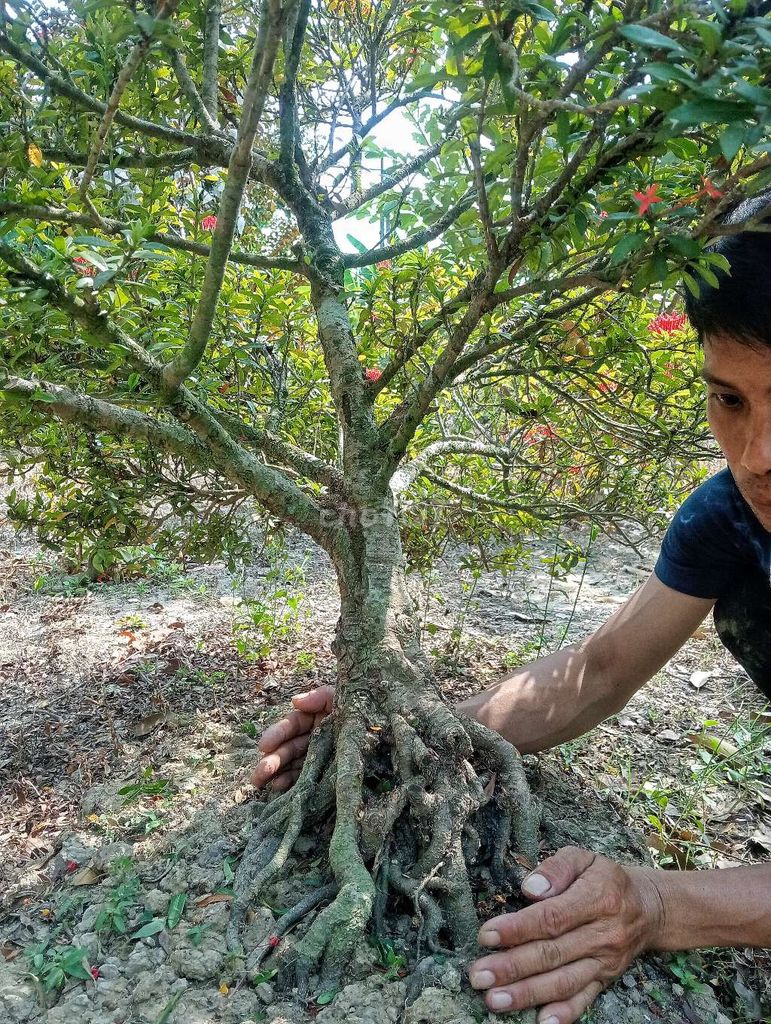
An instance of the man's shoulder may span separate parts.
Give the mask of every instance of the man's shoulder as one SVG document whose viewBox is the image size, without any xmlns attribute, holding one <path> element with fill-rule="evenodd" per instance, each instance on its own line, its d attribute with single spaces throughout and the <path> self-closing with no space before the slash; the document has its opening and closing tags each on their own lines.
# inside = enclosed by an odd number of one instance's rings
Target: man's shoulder
<svg viewBox="0 0 771 1024">
<path fill-rule="evenodd" d="M 720 523 L 729 526 L 736 522 L 737 512 L 741 510 L 744 503 L 730 471 L 726 468 L 706 480 L 693 491 L 680 507 L 675 518 L 685 525 L 694 520 L 693 526 L 710 525 Z"/>
</svg>

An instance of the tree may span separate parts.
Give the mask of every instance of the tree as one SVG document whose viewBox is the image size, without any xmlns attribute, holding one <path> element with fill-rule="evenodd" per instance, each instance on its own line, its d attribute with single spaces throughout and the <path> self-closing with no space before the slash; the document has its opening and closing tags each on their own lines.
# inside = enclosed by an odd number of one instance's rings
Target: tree
<svg viewBox="0 0 771 1024">
<path fill-rule="evenodd" d="M 406 584 L 404 546 L 419 546 L 398 516 L 416 486 L 452 496 L 471 534 L 482 508 L 501 531 L 567 516 L 606 522 L 641 514 L 689 460 L 707 451 L 673 298 L 681 280 L 693 291 L 726 268 L 705 246 L 722 231 L 718 216 L 736 199 L 769 183 L 770 27 L 758 8 L 689 2 L 576 3 L 563 0 L 412 4 L 409 0 L 264 0 L 259 9 L 161 0 L 152 12 L 103 1 L 49 8 L 18 0 L 5 5 L 0 33 L 4 170 L 0 256 L 5 264 L 2 432 L 14 472 L 40 466 L 36 499 L 11 494 L 10 511 L 103 572 L 131 540 L 158 536 L 159 503 L 178 513 L 205 505 L 209 513 L 190 532 L 244 555 L 233 509 L 254 498 L 275 520 L 300 530 L 328 552 L 337 574 L 342 605 L 334 645 L 340 671 L 335 713 L 314 735 L 302 775 L 293 790 L 262 807 L 238 870 L 230 942 L 236 948 L 248 902 L 282 869 L 301 830 L 335 815 L 329 853 L 335 894 L 296 948 L 296 973 L 338 974 L 369 920 L 381 918 L 389 892 L 412 899 L 422 922 L 418 942 L 435 949 L 441 935 L 460 949 L 478 929 L 468 865 L 487 863 L 496 879 L 536 858 L 539 815 L 516 749 L 477 723 L 457 716 L 439 697 Z M 374 129 L 398 111 L 410 117 L 424 149 L 409 159 L 370 140 Z M 381 222 L 379 243 L 341 251 L 334 222 L 354 215 Z M 649 324 L 649 294 L 664 314 Z M 422 535 L 431 520 L 411 510 Z M 389 170 L 373 176 L 372 157 Z"/>
</svg>

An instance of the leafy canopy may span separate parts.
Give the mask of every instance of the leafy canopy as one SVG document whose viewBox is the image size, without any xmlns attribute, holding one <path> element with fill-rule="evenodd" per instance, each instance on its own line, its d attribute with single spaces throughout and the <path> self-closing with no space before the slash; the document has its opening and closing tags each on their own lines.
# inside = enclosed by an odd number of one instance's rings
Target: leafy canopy
<svg viewBox="0 0 771 1024">
<path fill-rule="evenodd" d="M 691 2 L 422 2 L 367 0 L 265 0 L 262 5 L 162 1 L 153 11 L 106 0 L 48 5 L 16 0 L 4 5 L 0 31 L 0 122 L 3 174 L 0 196 L 0 295 L 5 330 L 0 345 L 0 435 L 12 476 L 34 472 L 34 494 L 20 486 L 10 493 L 10 514 L 100 573 L 149 542 L 204 555 L 249 556 L 245 526 L 256 508 L 333 548 L 341 504 L 361 506 L 364 485 L 398 492 L 407 549 L 415 561 L 430 559 L 450 534 L 482 543 L 574 517 L 606 525 L 654 521 L 698 475 L 698 461 L 710 452 L 694 387 L 696 352 L 679 320 L 652 318 L 677 308 L 677 289 L 714 281 L 721 258 L 705 252 L 725 207 L 771 182 L 771 24 L 750 5 Z M 387 146 L 381 128 L 396 123 L 405 145 Z"/>
</svg>

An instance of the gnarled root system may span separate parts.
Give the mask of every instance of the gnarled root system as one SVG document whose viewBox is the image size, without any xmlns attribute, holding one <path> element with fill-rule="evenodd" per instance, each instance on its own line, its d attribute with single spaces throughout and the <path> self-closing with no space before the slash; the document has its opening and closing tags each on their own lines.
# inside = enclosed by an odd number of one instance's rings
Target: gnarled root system
<svg viewBox="0 0 771 1024">
<path fill-rule="evenodd" d="M 382 936 L 387 906 L 406 899 L 417 922 L 417 956 L 439 950 L 441 943 L 459 952 L 473 944 L 478 927 L 469 868 L 485 864 L 496 884 L 517 883 L 529 863 L 537 861 L 540 808 L 530 792 L 518 751 L 494 732 L 451 711 L 430 684 L 409 699 L 397 684 L 390 693 L 355 693 L 313 735 L 302 774 L 292 790 L 263 805 L 238 867 L 228 940 L 231 949 L 239 949 L 242 926 L 250 904 L 259 899 L 284 866 L 299 835 L 335 817 L 328 855 L 333 880 L 280 918 L 281 933 L 326 901 L 290 955 L 293 979 L 303 991 L 311 974 L 320 972 L 323 986 L 336 984 L 347 967 L 357 941 L 371 922 Z M 262 960 L 271 950 L 265 947 L 250 956 L 250 965 Z"/>
</svg>

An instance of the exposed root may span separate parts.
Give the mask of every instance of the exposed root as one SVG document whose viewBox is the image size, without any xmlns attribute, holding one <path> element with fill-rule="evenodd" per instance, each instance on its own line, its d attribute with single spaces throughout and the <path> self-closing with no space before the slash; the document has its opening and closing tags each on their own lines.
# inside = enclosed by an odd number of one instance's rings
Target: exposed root
<svg viewBox="0 0 771 1024">
<path fill-rule="evenodd" d="M 311 893 L 299 902 L 290 910 L 283 914 L 276 924 L 273 933 L 257 947 L 249 956 L 247 962 L 247 970 L 252 971 L 256 970 L 277 945 L 279 940 L 284 936 L 301 920 L 323 903 L 327 902 L 337 894 L 338 888 L 337 883 L 331 883 Z"/>
<path fill-rule="evenodd" d="M 246 848 L 237 873 L 228 944 L 236 950 L 247 907 L 284 866 L 300 833 L 336 815 L 328 853 L 334 881 L 308 896 L 279 921 L 278 936 L 330 899 L 294 946 L 283 949 L 283 966 L 303 994 L 316 974 L 323 988 L 337 983 L 372 918 L 377 936 L 388 936 L 387 915 L 397 901 L 406 900 L 418 926 L 416 951 L 440 952 L 443 941 L 457 951 L 472 946 L 479 926 L 469 868 L 483 862 L 497 884 L 507 884 L 524 872 L 515 857 L 527 862 L 537 860 L 540 807 L 527 786 L 521 757 L 510 744 L 475 721 L 459 717 L 424 685 L 406 691 L 400 680 L 390 688 L 357 689 L 313 737 L 302 774 L 293 789 L 266 806 Z M 270 943 L 253 952 L 248 963 L 257 966 L 271 951 Z"/>
<path fill-rule="evenodd" d="M 318 729 L 309 748 L 302 774 L 293 789 L 265 807 L 262 815 L 244 851 L 236 873 L 230 920 L 226 935 L 228 947 L 233 952 L 241 949 L 240 932 L 251 901 L 258 898 L 265 886 L 283 867 L 305 823 L 308 809 L 314 802 L 316 789 L 323 772 L 328 766 L 333 746 L 333 723 L 329 720 Z"/>
</svg>

